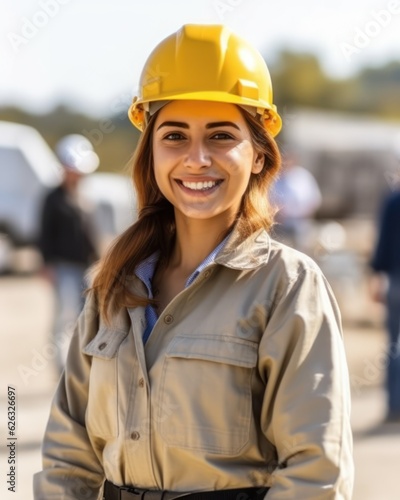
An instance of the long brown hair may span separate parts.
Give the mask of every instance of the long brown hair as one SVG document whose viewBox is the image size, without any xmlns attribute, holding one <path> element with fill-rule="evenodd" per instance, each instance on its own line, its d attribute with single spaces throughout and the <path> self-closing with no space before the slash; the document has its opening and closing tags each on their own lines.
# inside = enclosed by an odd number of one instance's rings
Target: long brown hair
<svg viewBox="0 0 400 500">
<path fill-rule="evenodd" d="M 174 207 L 162 194 L 156 182 L 153 165 L 152 136 L 157 113 L 149 118 L 132 160 L 132 171 L 133 183 L 137 194 L 138 220 L 116 239 L 106 254 L 97 264 L 93 270 L 94 278 L 91 289 L 96 292 L 99 303 L 101 317 L 108 323 L 111 314 L 115 313 L 122 307 L 144 306 L 155 301 L 133 289 L 131 279 L 138 264 L 155 252 L 159 250 L 161 265 L 166 265 L 172 253 L 175 239 L 175 230 Z M 281 163 L 280 153 L 275 141 L 258 119 L 239 107 L 242 114 L 249 128 L 253 145 L 256 151 L 263 153 L 265 158 L 264 167 L 260 173 L 251 175 L 248 186 L 243 196 L 241 206 L 234 224 L 243 238 L 262 228 L 269 230 L 272 225 L 275 212 L 268 198 L 269 190 L 279 171 Z"/>
</svg>

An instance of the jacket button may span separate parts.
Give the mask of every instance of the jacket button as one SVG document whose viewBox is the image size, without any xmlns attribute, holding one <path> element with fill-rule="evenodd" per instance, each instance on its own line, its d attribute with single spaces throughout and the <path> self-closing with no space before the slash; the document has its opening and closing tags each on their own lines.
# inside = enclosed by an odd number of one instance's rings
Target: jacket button
<svg viewBox="0 0 400 500">
<path fill-rule="evenodd" d="M 167 324 L 171 324 L 174 320 L 173 316 L 171 314 L 167 314 L 164 318 L 164 322 Z"/>
<path fill-rule="evenodd" d="M 135 431 L 133 431 L 130 436 L 132 440 L 136 440 L 135 441 L 140 439 L 140 436 L 139 432 Z"/>
<path fill-rule="evenodd" d="M 99 351 L 100 350 L 103 350 L 107 345 L 108 344 L 104 342 L 102 343 L 98 346 Z"/>
<path fill-rule="evenodd" d="M 145 383 L 144 382 L 144 378 L 140 378 L 138 383 L 139 387 L 142 387 L 140 388 L 144 387 Z"/>
<path fill-rule="evenodd" d="M 211 275 L 211 271 L 210 270 L 206 270 L 208 271 L 205 271 L 204 276 L 205 280 L 207 278 Z"/>
</svg>

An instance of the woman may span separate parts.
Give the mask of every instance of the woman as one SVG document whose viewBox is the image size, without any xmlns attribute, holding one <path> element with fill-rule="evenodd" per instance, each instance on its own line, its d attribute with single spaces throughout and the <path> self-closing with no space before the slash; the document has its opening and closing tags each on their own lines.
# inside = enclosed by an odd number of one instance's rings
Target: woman
<svg viewBox="0 0 400 500">
<path fill-rule="evenodd" d="M 281 163 L 274 137 L 280 130 L 280 119 L 272 102 L 272 90 L 268 71 L 259 53 L 224 27 L 188 25 L 161 42 L 149 57 L 141 77 L 141 95 L 135 99 L 129 113 L 133 123 L 144 131 L 132 165 L 141 217 L 118 240 L 99 266 L 71 345 L 67 364 L 54 400 L 44 442 L 44 470 L 35 476 L 35 498 L 170 499 L 180 497 L 191 499 L 287 498 L 306 499 L 351 499 L 352 473 L 348 376 L 336 303 L 322 274 L 309 258 L 276 242 L 267 235 L 274 215 L 265 194 L 277 175 Z"/>
</svg>

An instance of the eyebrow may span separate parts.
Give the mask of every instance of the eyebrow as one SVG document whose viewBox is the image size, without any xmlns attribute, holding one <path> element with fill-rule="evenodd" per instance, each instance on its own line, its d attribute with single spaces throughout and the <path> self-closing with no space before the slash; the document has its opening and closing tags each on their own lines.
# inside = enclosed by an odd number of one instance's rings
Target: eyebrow
<svg viewBox="0 0 400 500">
<path fill-rule="evenodd" d="M 215 128 L 219 127 L 230 126 L 240 130 L 239 126 L 233 122 L 229 121 L 222 121 L 220 122 L 214 122 L 206 124 L 206 129 Z M 189 129 L 189 125 L 187 123 L 183 122 L 170 121 L 166 121 L 159 125 L 160 126 L 156 129 L 158 130 L 163 127 L 169 126 L 172 127 L 178 127 L 186 129 Z"/>
<path fill-rule="evenodd" d="M 235 123 L 230 121 L 222 121 L 220 122 L 215 122 L 207 124 L 206 127 L 207 129 L 212 128 L 222 127 L 226 126 L 230 126 L 240 130 L 239 126 Z"/>
<path fill-rule="evenodd" d="M 166 121 L 159 125 L 160 126 L 156 129 L 158 130 L 163 127 L 167 126 L 174 127 L 178 127 L 188 129 L 189 127 L 189 125 L 188 124 L 183 122 L 170 121 Z"/>
</svg>

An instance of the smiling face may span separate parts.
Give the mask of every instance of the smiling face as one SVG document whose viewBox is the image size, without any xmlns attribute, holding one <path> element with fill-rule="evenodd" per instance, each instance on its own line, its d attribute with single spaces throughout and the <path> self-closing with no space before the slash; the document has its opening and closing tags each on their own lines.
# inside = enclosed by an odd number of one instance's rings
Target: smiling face
<svg viewBox="0 0 400 500">
<path fill-rule="evenodd" d="M 172 101 L 161 109 L 156 119 L 153 136 L 154 173 L 159 189 L 175 208 L 175 215 L 196 219 L 207 219 L 220 216 L 232 223 L 240 207 L 242 197 L 248 185 L 250 175 L 260 173 L 264 164 L 264 155 L 254 149 L 247 123 L 236 105 L 225 103 L 198 101 Z"/>
</svg>

